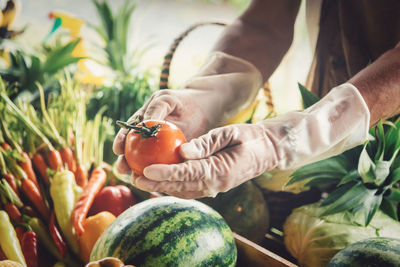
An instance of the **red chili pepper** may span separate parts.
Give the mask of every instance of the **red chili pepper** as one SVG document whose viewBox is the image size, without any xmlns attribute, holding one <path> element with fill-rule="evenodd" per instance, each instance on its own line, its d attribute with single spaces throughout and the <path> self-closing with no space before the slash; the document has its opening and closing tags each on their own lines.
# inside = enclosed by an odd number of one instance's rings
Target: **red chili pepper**
<svg viewBox="0 0 400 267">
<path fill-rule="evenodd" d="M 21 247 L 28 267 L 38 267 L 38 238 L 36 233 L 32 231 L 27 231 L 23 236 Z"/>
<path fill-rule="evenodd" d="M 22 215 L 18 208 L 15 204 L 11 203 L 6 203 L 4 206 L 5 211 L 8 213 L 9 217 L 13 219 L 14 221 L 18 223 L 22 221 Z"/>
<path fill-rule="evenodd" d="M 56 223 L 55 212 L 53 211 L 50 216 L 49 229 L 50 234 L 62 258 L 65 258 L 67 253 L 67 248 L 66 244 L 57 227 Z"/>
<path fill-rule="evenodd" d="M 4 253 L 2 249 L 1 248 L 0 246 L 0 261 L 5 260 L 7 260 L 7 258 Z"/>
</svg>

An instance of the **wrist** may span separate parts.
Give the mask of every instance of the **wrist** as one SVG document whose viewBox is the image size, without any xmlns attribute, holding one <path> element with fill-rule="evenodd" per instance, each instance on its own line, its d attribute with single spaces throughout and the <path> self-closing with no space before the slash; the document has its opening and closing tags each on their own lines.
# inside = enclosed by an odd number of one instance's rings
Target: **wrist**
<svg viewBox="0 0 400 267">
<path fill-rule="evenodd" d="M 351 148 L 361 144 L 368 138 L 369 123 L 370 115 L 367 105 L 355 86 L 345 83 L 331 90 L 327 95 L 314 105 L 302 111 L 297 111 L 289 112 L 279 117 L 260 122 L 267 135 L 275 145 L 278 161 L 277 169 L 292 169 L 339 154 Z"/>
</svg>

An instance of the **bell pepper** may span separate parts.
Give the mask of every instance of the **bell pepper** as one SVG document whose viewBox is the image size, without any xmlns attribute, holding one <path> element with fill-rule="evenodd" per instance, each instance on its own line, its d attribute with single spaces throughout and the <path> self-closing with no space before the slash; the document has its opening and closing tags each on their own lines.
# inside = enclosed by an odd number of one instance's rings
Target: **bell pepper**
<svg viewBox="0 0 400 267">
<path fill-rule="evenodd" d="M 50 194 L 53 200 L 55 214 L 62 233 L 70 247 L 75 254 L 79 254 L 79 246 L 78 242 L 73 225 L 72 220 L 72 213 L 74 209 L 77 200 L 82 190 L 76 183 L 74 175 L 71 171 L 63 170 L 64 171 L 57 172 L 55 176 L 51 179 L 50 184 Z"/>
<path fill-rule="evenodd" d="M 115 186 L 106 186 L 99 192 L 95 198 L 89 213 L 89 215 L 93 215 L 102 211 L 107 211 L 111 213 L 117 217 L 124 211 L 130 207 L 136 204 L 137 202 L 133 195 L 131 191 L 127 186 L 123 185 L 117 185 Z"/>
<path fill-rule="evenodd" d="M 80 251 L 80 255 L 83 261 L 86 263 L 89 261 L 91 251 L 97 240 L 107 227 L 115 220 L 115 216 L 109 212 L 104 211 L 92 216 L 86 218 L 84 225 L 84 231 L 79 238 Z"/>
<path fill-rule="evenodd" d="M 0 244 L 1 248 L 8 259 L 21 263 L 23 266 L 27 266 L 25 260 L 24 256 L 22 252 L 21 246 L 16 233 L 8 215 L 4 210 L 0 210 Z"/>
</svg>

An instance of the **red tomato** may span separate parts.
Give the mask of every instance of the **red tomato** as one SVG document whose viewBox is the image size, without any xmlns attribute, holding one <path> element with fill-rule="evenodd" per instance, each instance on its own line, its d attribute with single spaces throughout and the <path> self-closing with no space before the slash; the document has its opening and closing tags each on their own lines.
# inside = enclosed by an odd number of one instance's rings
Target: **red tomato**
<svg viewBox="0 0 400 267">
<path fill-rule="evenodd" d="M 183 160 L 179 153 L 179 146 L 186 142 L 186 138 L 180 129 L 175 125 L 166 121 L 148 120 L 137 124 L 138 129 L 131 129 L 126 138 L 125 143 L 125 157 L 128 164 L 135 174 L 143 175 L 143 169 L 152 164 L 173 164 L 182 162 Z"/>
</svg>

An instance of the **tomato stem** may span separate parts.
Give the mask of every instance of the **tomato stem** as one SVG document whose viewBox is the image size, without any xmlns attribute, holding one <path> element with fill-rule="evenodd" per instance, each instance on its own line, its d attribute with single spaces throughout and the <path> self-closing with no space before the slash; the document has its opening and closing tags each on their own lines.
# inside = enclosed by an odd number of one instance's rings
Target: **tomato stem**
<svg viewBox="0 0 400 267">
<path fill-rule="evenodd" d="M 143 122 L 141 126 L 138 126 L 136 121 L 131 124 L 127 123 L 128 122 L 117 121 L 116 124 L 121 127 L 127 129 L 135 130 L 135 134 L 136 133 L 140 134 L 143 138 L 148 138 L 153 137 L 157 138 L 157 136 L 156 136 L 162 125 L 160 124 L 156 124 L 153 126 L 149 127 Z"/>
</svg>

